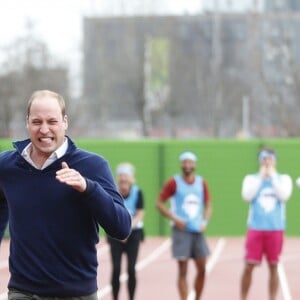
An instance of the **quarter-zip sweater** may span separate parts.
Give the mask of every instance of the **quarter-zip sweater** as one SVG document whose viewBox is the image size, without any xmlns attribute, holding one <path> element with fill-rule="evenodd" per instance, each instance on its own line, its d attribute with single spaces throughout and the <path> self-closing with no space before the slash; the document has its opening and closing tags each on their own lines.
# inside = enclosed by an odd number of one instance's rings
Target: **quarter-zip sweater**
<svg viewBox="0 0 300 300">
<path fill-rule="evenodd" d="M 17 289 L 41 296 L 60 297 L 74 297 L 92 294 L 97 291 L 97 252 L 96 245 L 99 240 L 99 225 L 103 228 L 106 233 L 117 239 L 124 239 L 129 235 L 131 226 L 131 217 L 124 205 L 123 199 L 117 190 L 107 161 L 102 156 L 79 149 L 68 137 L 68 148 L 66 154 L 42 170 L 36 169 L 21 156 L 22 151 L 31 140 L 25 140 L 14 143 L 15 150 L 0 153 L 0 235 L 2 239 L 8 220 L 10 233 L 10 248 L 9 267 L 11 275 L 8 287 Z M 86 179 L 87 185 L 86 191 L 81 193 L 69 186 L 56 180 L 56 172 L 60 169 L 63 161 L 76 170 Z"/>
</svg>

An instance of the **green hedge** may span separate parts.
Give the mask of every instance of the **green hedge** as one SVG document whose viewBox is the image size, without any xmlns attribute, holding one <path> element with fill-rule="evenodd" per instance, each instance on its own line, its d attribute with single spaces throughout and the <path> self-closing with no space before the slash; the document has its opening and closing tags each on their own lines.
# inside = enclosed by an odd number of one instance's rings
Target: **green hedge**
<svg viewBox="0 0 300 300">
<path fill-rule="evenodd" d="M 257 153 L 262 144 L 274 147 L 278 156 L 278 168 L 280 172 L 290 174 L 294 181 L 300 174 L 300 167 L 298 160 L 300 145 L 300 140 L 296 139 L 286 140 L 249 140 L 245 141 L 229 140 L 143 140 L 133 141 L 111 140 L 79 139 L 75 141 L 78 146 L 90 151 L 103 155 L 109 162 L 114 173 L 117 164 L 123 161 L 128 161 L 134 164 L 136 168 L 137 184 L 142 188 L 145 198 L 145 230 L 147 235 L 169 235 L 169 222 L 159 214 L 155 207 L 157 196 L 164 182 L 172 175 L 180 172 L 178 160 L 178 156 L 182 151 L 189 150 L 195 152 L 198 156 L 197 172 L 205 177 L 208 183 L 213 203 L 213 215 L 208 228 L 207 234 L 213 236 L 237 236 L 244 235 L 246 228 L 246 221 L 248 209 L 248 204 L 241 199 L 241 184 L 244 176 L 249 173 L 256 172 L 258 167 L 257 158 Z M 287 205 L 287 235 L 294 236 L 299 234 L 298 218 L 300 209 L 299 189 L 294 186 L 293 194 Z M 0 140 L 0 151 L 11 148 L 10 141 L 6 140 Z"/>
</svg>

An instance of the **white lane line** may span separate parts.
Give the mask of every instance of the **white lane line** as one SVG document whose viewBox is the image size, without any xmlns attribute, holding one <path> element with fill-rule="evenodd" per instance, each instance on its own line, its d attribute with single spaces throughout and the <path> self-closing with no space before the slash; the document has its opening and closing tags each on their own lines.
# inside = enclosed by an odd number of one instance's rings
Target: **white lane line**
<svg viewBox="0 0 300 300">
<path fill-rule="evenodd" d="M 220 255 L 224 248 L 226 243 L 226 241 L 224 238 L 220 238 L 220 240 L 219 238 L 216 246 L 215 246 L 211 256 L 210 256 L 206 265 L 206 273 L 207 275 L 212 271 L 218 260 L 220 256 Z M 188 298 L 188 300 L 192 300 L 195 299 L 195 291 L 193 290 L 189 293 Z"/>
<path fill-rule="evenodd" d="M 288 284 L 288 282 L 284 268 L 282 263 L 279 263 L 278 266 L 278 272 L 280 284 L 283 295 L 284 300 L 292 300 L 291 293 L 290 295 L 290 290 Z"/>
<path fill-rule="evenodd" d="M 163 253 L 170 248 L 171 242 L 171 240 L 172 239 L 168 238 L 158 247 L 149 255 L 144 259 L 138 262 L 135 267 L 137 271 L 139 271 L 143 269 L 158 258 Z M 101 299 L 108 294 L 111 293 L 112 288 L 110 284 L 109 284 L 100 289 L 98 293 L 97 294 L 99 299 Z M 120 282 L 125 282 L 128 278 L 128 274 L 125 272 L 121 274 L 120 278 Z"/>
<path fill-rule="evenodd" d="M 8 268 L 8 259 L 6 260 L 0 261 L 0 269 L 3 269 Z"/>
<path fill-rule="evenodd" d="M 107 252 L 109 249 L 109 245 L 107 244 L 103 244 L 105 245 L 100 245 L 97 249 L 97 256 L 100 256 Z"/>
<path fill-rule="evenodd" d="M 168 238 L 158 247 L 149 255 L 144 259 L 140 261 L 136 264 L 136 270 L 141 270 L 154 261 L 167 250 L 170 248 L 171 243 L 171 239 L 169 238 Z"/>
<path fill-rule="evenodd" d="M 7 300 L 8 298 L 7 291 L 4 293 L 0 294 L 0 300 Z"/>
<path fill-rule="evenodd" d="M 8 263 L 8 259 L 4 261 L 0 261 L 0 269 L 6 269 L 7 267 L 7 270 L 9 266 Z M 1 294 L 0 295 L 0 300 L 7 300 L 8 296 L 7 295 L 7 291 Z"/>
<path fill-rule="evenodd" d="M 217 244 L 214 249 L 212 254 L 209 259 L 206 266 L 206 271 L 208 275 L 212 270 L 217 262 L 220 256 L 220 255 L 224 248 L 226 243 L 226 241 L 224 238 L 220 238 L 217 243 Z"/>
</svg>

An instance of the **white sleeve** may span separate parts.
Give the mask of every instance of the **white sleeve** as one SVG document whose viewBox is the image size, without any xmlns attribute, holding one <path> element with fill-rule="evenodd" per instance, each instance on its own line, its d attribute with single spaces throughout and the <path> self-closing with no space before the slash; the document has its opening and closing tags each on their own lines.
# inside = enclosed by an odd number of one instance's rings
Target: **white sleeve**
<svg viewBox="0 0 300 300">
<path fill-rule="evenodd" d="M 262 181 L 260 177 L 255 175 L 246 175 L 244 179 L 242 185 L 242 197 L 245 201 L 250 202 L 251 202 L 257 193 L 261 184 Z"/>
<path fill-rule="evenodd" d="M 282 201 L 287 201 L 290 197 L 292 193 L 292 188 L 293 188 L 292 184 L 292 180 L 290 176 L 285 174 L 281 174 L 281 175 L 274 176 L 272 179 L 272 184 L 274 188 L 276 194 L 278 198 Z"/>
<path fill-rule="evenodd" d="M 299 187 L 300 189 L 300 177 L 298 177 L 295 182 L 297 187 Z"/>
</svg>

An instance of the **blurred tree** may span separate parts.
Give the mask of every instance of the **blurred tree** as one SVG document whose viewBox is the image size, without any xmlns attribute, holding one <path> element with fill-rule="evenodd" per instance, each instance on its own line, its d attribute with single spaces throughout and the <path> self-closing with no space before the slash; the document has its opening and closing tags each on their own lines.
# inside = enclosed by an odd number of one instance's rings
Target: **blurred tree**
<svg viewBox="0 0 300 300">
<path fill-rule="evenodd" d="M 62 94 L 68 102 L 69 95 L 68 86 L 68 76 L 67 69 L 61 66 L 57 66 L 53 63 L 52 58 L 44 41 L 40 38 L 36 38 L 34 31 L 34 27 L 32 22 L 28 20 L 26 26 L 27 30 L 25 36 L 17 38 L 14 42 L 3 51 L 5 56 L 3 64 L 1 67 L 0 84 L 0 103 L 1 107 L 0 132 L 0 137 L 21 136 L 25 135 L 25 112 L 28 99 L 34 90 L 41 89 L 50 89 Z"/>
</svg>

